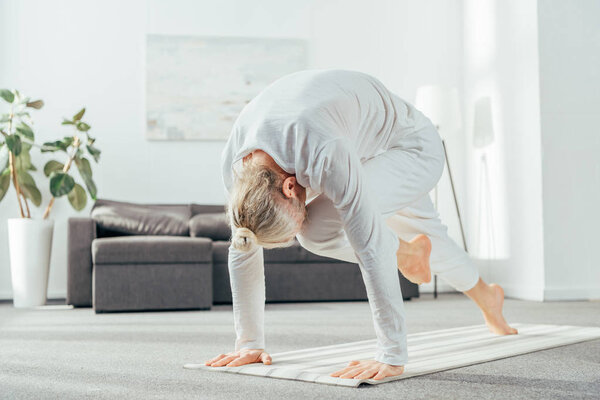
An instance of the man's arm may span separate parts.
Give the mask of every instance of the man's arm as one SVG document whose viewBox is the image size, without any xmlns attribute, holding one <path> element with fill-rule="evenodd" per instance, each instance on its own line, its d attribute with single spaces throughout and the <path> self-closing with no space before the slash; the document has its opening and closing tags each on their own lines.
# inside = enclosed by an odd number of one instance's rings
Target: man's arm
<svg viewBox="0 0 600 400">
<path fill-rule="evenodd" d="M 257 246 L 246 253 L 235 249 L 229 245 L 228 266 L 230 277 L 235 330 L 236 332 L 235 351 L 243 349 L 265 349 L 264 332 L 265 281 L 264 276 L 264 268 L 263 247 Z"/>
<path fill-rule="evenodd" d="M 265 349 L 264 331 L 265 280 L 264 275 L 264 258 L 262 246 L 255 246 L 252 250 L 245 252 L 237 250 L 230 244 L 228 251 L 228 266 L 232 296 L 232 302 L 234 318 L 234 325 L 236 333 L 235 351 L 243 349 Z M 232 175 L 231 154 L 228 142 L 221 155 L 221 163 L 223 186 L 227 203 L 230 199 L 230 190 L 233 183 Z M 231 225 L 232 233 L 235 228 Z"/>
<path fill-rule="evenodd" d="M 374 360 L 393 365 L 405 365 L 407 361 L 406 329 L 404 308 L 397 267 L 396 253 L 399 243 L 398 239 L 385 223 L 377 208 L 371 193 L 367 192 L 363 168 L 357 156 L 344 137 L 340 137 L 329 142 L 318 152 L 314 165 L 315 169 L 311 175 L 311 185 L 317 185 L 327 197 L 331 199 L 338 211 L 348 238 L 354 250 L 359 263 L 366 288 L 378 342 L 378 350 Z"/>
</svg>

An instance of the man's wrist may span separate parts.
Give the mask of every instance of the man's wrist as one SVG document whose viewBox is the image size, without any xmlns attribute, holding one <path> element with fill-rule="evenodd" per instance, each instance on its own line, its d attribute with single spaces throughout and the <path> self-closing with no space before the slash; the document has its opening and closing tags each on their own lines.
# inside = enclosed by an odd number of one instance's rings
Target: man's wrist
<svg viewBox="0 0 600 400">
<path fill-rule="evenodd" d="M 262 341 L 250 341 L 242 344 L 240 344 L 236 343 L 235 350 L 237 351 L 245 349 L 252 349 L 256 350 L 259 349 L 263 349 L 266 347 L 264 342 Z"/>
<path fill-rule="evenodd" d="M 394 366 L 405 366 L 407 363 L 407 357 L 404 356 L 379 354 L 375 356 L 375 360 L 382 363 Z"/>
</svg>

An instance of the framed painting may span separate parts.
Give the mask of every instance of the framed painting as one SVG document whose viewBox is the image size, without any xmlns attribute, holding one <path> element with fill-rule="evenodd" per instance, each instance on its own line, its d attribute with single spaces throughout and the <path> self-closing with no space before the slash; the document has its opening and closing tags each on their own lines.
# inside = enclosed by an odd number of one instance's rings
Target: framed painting
<svg viewBox="0 0 600 400">
<path fill-rule="evenodd" d="M 306 68 L 307 56 L 307 45 L 305 40 L 295 39 L 216 37 L 204 37 L 157 35 L 147 35 L 146 53 L 146 137 L 150 140 L 227 140 L 234 122 L 243 107 L 265 87 L 281 76 Z"/>
</svg>

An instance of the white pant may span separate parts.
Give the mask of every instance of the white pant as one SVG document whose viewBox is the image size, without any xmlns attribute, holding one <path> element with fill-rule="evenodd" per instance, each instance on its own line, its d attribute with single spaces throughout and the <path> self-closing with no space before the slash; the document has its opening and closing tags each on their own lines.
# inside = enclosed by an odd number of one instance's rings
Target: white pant
<svg viewBox="0 0 600 400">
<path fill-rule="evenodd" d="M 386 223 L 402 240 L 409 241 L 419 233 L 426 234 L 432 242 L 432 249 L 430 261 L 432 273 L 437 274 L 457 290 L 464 291 L 471 289 L 477 282 L 479 278 L 478 270 L 465 251 L 454 242 L 447 234 L 447 228 L 441 221 L 431 201 L 429 194 L 441 176 L 444 168 L 444 153 L 440 137 L 434 127 L 430 126 L 397 139 L 386 151 L 362 162 L 365 179 Z M 297 239 L 304 248 L 316 254 L 349 262 L 359 263 L 343 229 L 343 225 L 333 204 L 328 198 L 321 194 L 312 199 L 307 205 L 308 217 Z"/>
</svg>

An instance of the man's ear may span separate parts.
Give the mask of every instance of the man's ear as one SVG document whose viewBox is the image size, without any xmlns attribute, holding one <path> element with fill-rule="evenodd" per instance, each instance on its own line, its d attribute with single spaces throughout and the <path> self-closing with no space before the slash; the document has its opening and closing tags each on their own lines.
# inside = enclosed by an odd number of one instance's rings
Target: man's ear
<svg viewBox="0 0 600 400">
<path fill-rule="evenodd" d="M 290 195 L 294 193 L 295 186 L 298 184 L 297 183 L 295 176 L 289 176 L 287 177 L 286 177 L 283 183 L 283 188 L 284 194 L 288 197 L 293 197 Z"/>
</svg>

